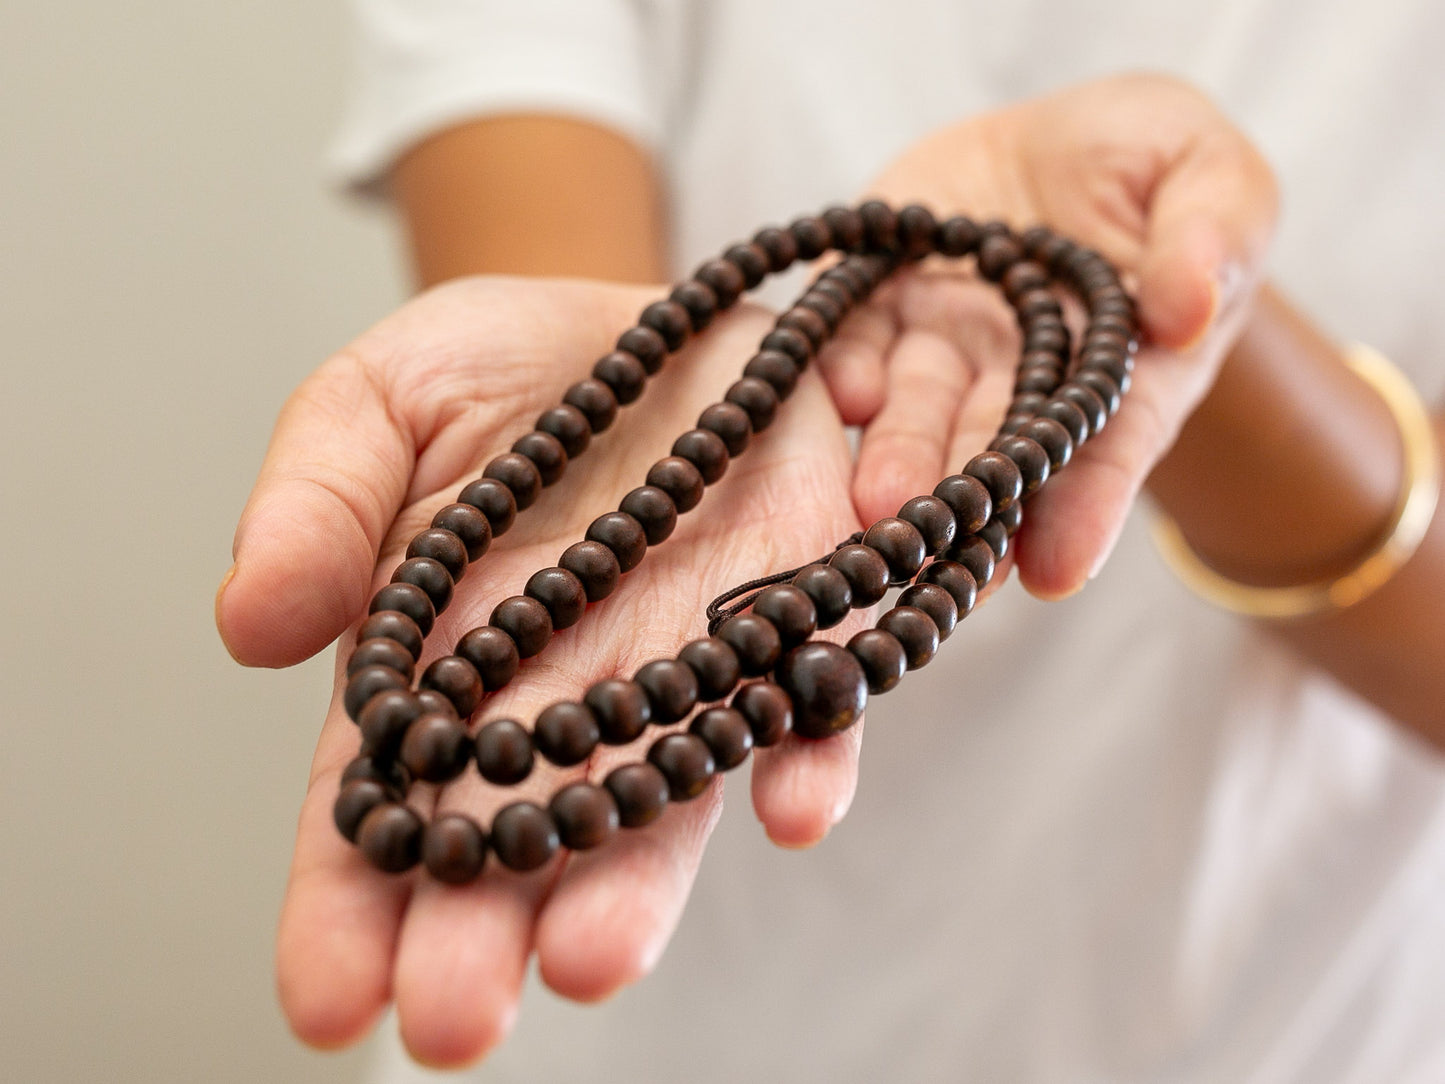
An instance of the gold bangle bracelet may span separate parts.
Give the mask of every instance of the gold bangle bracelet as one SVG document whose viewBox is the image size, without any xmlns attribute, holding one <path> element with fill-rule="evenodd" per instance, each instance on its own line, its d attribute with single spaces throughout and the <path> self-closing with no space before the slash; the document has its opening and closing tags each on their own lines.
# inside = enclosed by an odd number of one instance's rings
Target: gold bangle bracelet
<svg viewBox="0 0 1445 1084">
<path fill-rule="evenodd" d="M 1353 372 L 1378 392 L 1396 422 L 1404 455 L 1404 467 L 1399 498 L 1383 539 L 1351 570 L 1338 578 L 1306 584 L 1278 587 L 1258 587 L 1238 583 L 1209 568 L 1192 550 L 1175 522 L 1160 514 L 1152 524 L 1154 544 L 1173 573 L 1198 596 L 1223 609 L 1253 617 L 1283 619 L 1338 611 L 1357 604 L 1388 582 L 1419 548 L 1433 519 L 1439 496 L 1440 458 L 1430 416 L 1412 384 L 1386 357 L 1369 347 L 1357 343 L 1346 350 L 1344 359 Z"/>
</svg>

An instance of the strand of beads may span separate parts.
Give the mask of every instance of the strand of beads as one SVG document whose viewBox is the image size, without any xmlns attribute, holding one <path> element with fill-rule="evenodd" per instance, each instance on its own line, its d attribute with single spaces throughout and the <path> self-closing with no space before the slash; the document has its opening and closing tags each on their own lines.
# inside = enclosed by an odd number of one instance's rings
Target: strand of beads
<svg viewBox="0 0 1445 1084">
<path fill-rule="evenodd" d="M 561 846 L 582 850 L 600 844 L 617 829 L 651 824 L 667 804 L 701 794 L 712 776 L 792 731 L 814 739 L 837 733 L 858 719 L 868 696 L 894 688 L 907 670 L 925 666 L 989 581 L 1021 521 L 1023 502 L 1107 423 L 1129 383 L 1135 346 L 1133 305 L 1103 258 L 1039 227 L 1017 237 L 998 222 L 980 226 L 961 216 L 939 223 L 921 206 L 893 210 L 873 201 L 760 231 L 750 244 L 733 246 L 653 306 L 536 427 L 495 461 L 413 541 L 391 584 L 377 593 L 348 668 L 346 707 L 363 732 L 363 753 L 346 770 L 334 813 L 338 827 L 380 870 L 401 871 L 421 861 L 442 881 L 465 882 L 480 873 L 488 848 L 510 869 L 536 869 Z M 1015 396 L 996 441 L 958 473 L 869 528 L 862 539 L 757 596 L 751 608 L 671 658 L 649 663 L 630 679 L 598 681 L 579 700 L 550 706 L 529 731 L 516 720 L 493 720 L 471 738 L 465 724 L 485 693 L 501 687 L 559 630 L 574 623 L 675 526 L 773 417 L 804 368 L 850 310 L 898 266 L 932 253 L 975 257 L 981 276 L 999 284 L 1021 323 L 1022 347 Z M 425 634 L 466 568 L 616 415 L 618 406 L 634 401 L 664 358 L 764 276 L 833 248 L 851 255 L 817 280 L 777 322 L 734 385 L 611 512 L 594 521 L 584 538 L 494 609 L 487 625 L 469 632 L 410 689 Z M 563 786 L 545 808 L 522 800 L 500 810 L 487 831 L 463 814 L 447 814 L 426 825 L 403 801 L 412 778 L 446 783 L 475 761 L 483 778 L 500 786 L 528 778 L 539 758 L 564 768 L 584 762 L 600 744 L 625 745 L 640 738 L 649 724 L 667 726 L 703 705 L 686 730 L 656 737 L 643 761 L 618 767 L 602 782 Z M 892 585 L 905 587 L 895 606 L 843 648 L 811 636 L 840 622 L 851 608 L 874 606 Z M 1057 276 L 1082 297 L 1089 317 L 1075 361 L 1061 307 L 1048 286 Z"/>
</svg>

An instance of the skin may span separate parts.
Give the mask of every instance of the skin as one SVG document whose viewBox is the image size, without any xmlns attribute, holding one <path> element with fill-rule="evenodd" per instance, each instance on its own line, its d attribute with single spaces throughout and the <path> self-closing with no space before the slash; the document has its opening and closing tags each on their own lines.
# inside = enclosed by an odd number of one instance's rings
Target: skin
<svg viewBox="0 0 1445 1084">
<path fill-rule="evenodd" d="M 1240 486 L 1239 465 L 1207 451 L 1324 378 L 1325 398 L 1375 454 L 1352 478 L 1362 512 L 1299 506 L 1302 521 L 1326 532 L 1329 560 L 1365 545 L 1392 499 L 1388 421 L 1339 375 L 1335 354 L 1271 291 L 1253 303 L 1275 211 L 1274 181 L 1255 151 L 1203 97 L 1172 80 L 1132 75 L 1074 89 L 945 129 L 908 151 L 873 186 L 881 195 L 1025 223 L 1044 221 L 1101 249 L 1131 275 L 1152 346 L 1142 352 L 1128 406 L 1033 503 L 1014 552 L 1024 585 L 1051 598 L 1077 590 L 1108 554 L 1130 504 L 1172 443 L 1154 490 L 1206 556 L 1242 575 L 1304 570 L 1276 535 L 1240 547 L 1185 507 L 1192 501 L 1232 512 L 1272 491 Z M 385 580 L 411 533 L 578 377 L 657 292 L 589 284 L 465 279 L 419 297 L 320 368 L 288 402 L 236 536 L 236 564 L 217 597 L 217 623 L 234 656 L 248 665 L 290 665 L 340 637 L 339 667 L 371 590 Z M 920 268 L 893 281 L 843 327 L 776 422 L 660 550 L 481 711 L 525 717 L 596 678 L 626 672 L 700 634 L 702 606 L 721 587 L 806 560 L 933 483 L 986 443 L 1009 396 L 1015 330 L 992 293 L 957 269 Z M 323 1047 L 359 1039 L 394 999 L 407 1048 L 423 1063 L 460 1066 L 499 1043 L 514 1017 L 527 957 L 535 951 L 544 982 L 579 1001 L 603 997 L 651 968 L 677 921 L 721 799 L 721 787 L 591 854 L 564 856 L 528 877 L 495 870 L 465 889 L 374 873 L 334 831 L 329 810 L 356 735 L 339 706 L 339 687 L 314 762 L 278 937 L 278 980 L 283 1008 L 300 1038 Z M 555 148 L 555 118 L 514 118 L 453 128 L 422 145 L 400 167 L 397 190 L 412 235 L 420 281 L 506 268 L 501 254 L 526 250 L 528 273 L 656 277 L 661 246 L 637 233 L 597 243 L 527 197 L 531 165 L 502 149 L 521 136 Z M 752 310 L 727 318 L 652 382 L 646 427 L 624 422 L 600 439 L 466 577 L 431 642 L 449 644 L 623 495 L 732 376 L 768 324 Z M 825 743 L 790 742 L 755 759 L 752 802 L 770 837 L 787 846 L 815 843 L 846 811 L 856 780 L 861 726 Z M 1349 614 L 1286 631 L 1317 658 L 1367 689 L 1382 677 L 1357 647 L 1412 603 L 1401 591 L 1440 592 L 1440 532 L 1394 584 Z M 608 155 L 571 161 L 635 221 L 661 220 L 646 156 L 613 137 Z M 1399 634 L 1405 685 L 1421 678 L 1437 619 L 1416 614 Z M 439 229 L 459 194 L 485 205 L 492 185 L 506 205 L 475 229 Z M 473 778 L 434 799 L 486 819 L 504 798 Z M 841 438 L 843 422 L 866 427 L 856 465 Z M 1319 468 L 1313 451 L 1288 466 L 1295 478 Z M 467 180 L 480 155 L 490 171 L 486 185 Z M 584 771 L 598 779 L 615 761 L 599 758 Z"/>
</svg>

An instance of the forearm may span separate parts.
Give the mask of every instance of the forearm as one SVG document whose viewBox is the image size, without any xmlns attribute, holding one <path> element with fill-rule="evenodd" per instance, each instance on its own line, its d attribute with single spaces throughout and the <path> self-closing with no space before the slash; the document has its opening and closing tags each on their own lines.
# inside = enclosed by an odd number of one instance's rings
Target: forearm
<svg viewBox="0 0 1445 1084">
<path fill-rule="evenodd" d="M 661 282 L 666 267 L 661 185 L 648 154 L 620 134 L 592 124 L 563 117 L 530 115 L 479 119 L 435 134 L 416 146 L 398 164 L 393 175 L 395 195 L 407 228 L 418 282 L 423 287 L 464 274 L 492 273 L 593 278 L 624 282 Z"/>
<path fill-rule="evenodd" d="M 1266 290 L 1210 396 L 1187 422 L 1174 449 L 1151 476 L 1150 490 L 1204 563 L 1233 580 L 1260 587 L 1325 581 L 1353 569 L 1380 539 L 1395 509 L 1404 469 L 1397 424 L 1377 392 L 1342 364 L 1340 351 L 1274 291 Z M 1438 662 L 1445 635 L 1445 530 L 1437 520 L 1412 558 L 1383 588 L 1356 605 L 1337 613 L 1268 622 L 1276 633 L 1373 703 L 1438 745 L 1445 747 L 1445 680 Z"/>
</svg>

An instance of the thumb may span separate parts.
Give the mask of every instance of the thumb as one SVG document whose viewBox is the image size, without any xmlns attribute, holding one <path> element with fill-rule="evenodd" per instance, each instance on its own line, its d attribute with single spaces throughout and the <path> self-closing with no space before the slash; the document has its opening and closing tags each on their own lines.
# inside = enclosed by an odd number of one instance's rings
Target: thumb
<svg viewBox="0 0 1445 1084">
<path fill-rule="evenodd" d="M 1247 139 L 1229 125 L 1219 125 L 1191 140 L 1157 183 L 1149 203 L 1144 251 L 1138 265 L 1138 295 L 1141 320 L 1149 337 L 1159 346 L 1180 349 L 1197 345 L 1219 317 L 1260 278 L 1261 266 L 1277 215 L 1277 193 L 1271 170 Z"/>
<path fill-rule="evenodd" d="M 322 649 L 346 628 L 365 606 L 378 550 L 405 497 L 415 454 L 409 435 L 399 430 L 386 406 L 384 389 L 358 359 L 344 353 L 321 366 L 290 398 L 281 413 L 256 484 L 239 521 L 233 545 L 233 565 L 220 586 L 215 605 L 217 627 L 230 653 L 242 664 L 274 667 L 295 664 Z"/>
</svg>

